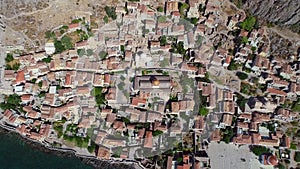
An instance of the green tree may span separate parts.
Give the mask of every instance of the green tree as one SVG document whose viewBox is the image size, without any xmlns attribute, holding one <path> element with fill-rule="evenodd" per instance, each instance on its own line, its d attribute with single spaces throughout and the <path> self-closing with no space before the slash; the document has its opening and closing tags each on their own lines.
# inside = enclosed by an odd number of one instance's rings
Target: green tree
<svg viewBox="0 0 300 169">
<path fill-rule="evenodd" d="M 130 120 L 128 118 L 122 117 L 122 120 L 126 125 L 130 123 Z"/>
<path fill-rule="evenodd" d="M 42 87 L 42 83 L 43 85 L 42 81 L 39 81 L 38 85 L 41 89 Z"/>
<path fill-rule="evenodd" d="M 83 19 L 80 18 L 76 19 L 75 19 L 70 22 L 72 23 L 75 24 L 73 23 L 78 23 Z"/>
<path fill-rule="evenodd" d="M 160 6 L 157 8 L 158 13 L 159 12 L 163 12 L 164 10 L 164 8 Z"/>
<path fill-rule="evenodd" d="M 206 107 L 201 107 L 199 111 L 199 115 L 204 116 L 208 115 L 209 111 Z"/>
<path fill-rule="evenodd" d="M 7 53 L 5 60 L 7 64 L 8 63 L 14 60 L 14 58 L 12 54 L 11 53 Z"/>
<path fill-rule="evenodd" d="M 16 71 L 19 70 L 20 64 L 21 63 L 15 63 L 12 68 L 14 68 L 12 69 Z"/>
<path fill-rule="evenodd" d="M 71 49 L 73 47 L 72 40 L 71 38 L 67 36 L 63 36 L 61 39 L 61 41 L 66 50 Z"/>
<path fill-rule="evenodd" d="M 165 35 L 164 35 L 159 38 L 160 44 L 161 46 L 165 46 L 167 43 L 167 39 Z"/>
<path fill-rule="evenodd" d="M 281 163 L 278 165 L 278 169 L 286 169 L 284 165 Z"/>
<path fill-rule="evenodd" d="M 34 77 L 31 81 L 31 83 L 35 83 L 37 79 L 35 78 Z"/>
<path fill-rule="evenodd" d="M 123 52 L 125 52 L 125 46 L 124 45 L 120 45 L 120 50 Z"/>
<path fill-rule="evenodd" d="M 297 145 L 293 143 L 290 144 L 290 149 L 297 150 Z"/>
<path fill-rule="evenodd" d="M 64 46 L 61 41 L 55 40 L 54 44 L 55 48 L 55 53 L 61 53 L 66 50 Z"/>
<path fill-rule="evenodd" d="M 238 106 L 239 106 L 242 111 L 243 111 L 245 110 L 245 106 L 247 102 L 247 99 L 240 94 L 239 93 L 235 93 L 235 94 L 237 97 L 237 98 L 236 102 Z"/>
<path fill-rule="evenodd" d="M 179 7 L 179 11 L 181 15 L 181 18 L 185 18 L 186 16 L 186 11 L 188 10 L 189 6 L 189 4 L 183 2 L 179 2 L 178 7 Z"/>
<path fill-rule="evenodd" d="M 153 130 L 153 135 L 154 137 L 159 135 L 163 134 L 163 131 L 159 130 L 155 130 L 154 132 Z"/>
<path fill-rule="evenodd" d="M 226 143 L 229 143 L 234 135 L 233 129 L 230 127 L 228 127 L 225 129 L 220 130 L 222 131 L 222 137 L 223 135 L 222 140 L 223 141 Z"/>
<path fill-rule="evenodd" d="M 242 36 L 240 39 L 240 42 L 244 44 L 247 44 L 248 42 L 248 38 L 246 36 Z"/>
<path fill-rule="evenodd" d="M 165 16 L 158 16 L 158 21 L 159 23 L 163 23 L 167 21 L 167 17 Z"/>
<path fill-rule="evenodd" d="M 94 153 L 96 148 L 96 144 L 92 141 L 91 140 L 91 145 L 87 147 L 89 148 L 87 148 L 90 153 Z"/>
<path fill-rule="evenodd" d="M 300 162 L 300 152 L 295 152 L 294 160 L 297 162 Z"/>
<path fill-rule="evenodd" d="M 92 56 L 94 53 L 92 49 L 87 49 L 86 54 L 87 52 L 87 56 Z"/>
<path fill-rule="evenodd" d="M 81 57 L 85 55 L 85 49 L 77 49 L 77 54 Z"/>
<path fill-rule="evenodd" d="M 12 105 L 17 106 L 21 103 L 21 99 L 19 95 L 15 94 L 11 94 L 13 95 L 9 95 L 7 99 L 7 103 Z"/>
<path fill-rule="evenodd" d="M 104 51 L 100 51 L 99 54 L 100 59 L 102 60 L 106 59 L 106 58 L 108 54 L 108 53 Z"/>
<path fill-rule="evenodd" d="M 104 105 L 106 101 L 105 99 L 105 95 L 106 94 L 102 93 L 103 88 L 101 87 L 95 87 L 93 91 L 92 92 L 92 93 L 95 97 L 96 102 L 98 106 L 103 105 Z"/>
<path fill-rule="evenodd" d="M 240 22 L 240 27 L 245 30 L 250 31 L 253 29 L 256 23 L 256 18 L 254 16 L 251 16 L 247 17 L 241 24 Z"/>
<path fill-rule="evenodd" d="M 187 19 L 194 25 L 198 25 L 197 24 L 199 20 L 199 18 L 194 17 L 192 18 Z"/>
<path fill-rule="evenodd" d="M 240 65 L 238 64 L 233 60 L 232 59 L 228 67 L 226 68 L 229 70 L 237 70 Z"/>
<path fill-rule="evenodd" d="M 296 101 L 294 101 L 291 107 L 292 111 L 296 112 L 300 112 L 300 98 Z"/>
<path fill-rule="evenodd" d="M 251 146 L 250 149 L 255 155 L 259 156 L 263 154 L 270 153 L 270 149 L 264 146 L 259 146 L 253 145 L 255 146 Z"/>
<path fill-rule="evenodd" d="M 236 75 L 236 77 L 237 75 L 240 80 L 244 80 L 248 78 L 248 75 L 246 73 L 242 72 L 237 72 Z"/>
<path fill-rule="evenodd" d="M 103 19 L 104 22 L 107 23 L 109 22 L 109 19 L 107 15 L 105 15 Z"/>
<path fill-rule="evenodd" d="M 105 9 L 107 16 L 113 19 L 114 21 L 117 17 L 115 10 L 117 8 L 113 7 L 106 6 Z"/>
<path fill-rule="evenodd" d="M 51 57 L 46 57 L 48 58 L 43 58 L 42 61 L 46 63 L 50 63 L 52 59 Z"/>
</svg>

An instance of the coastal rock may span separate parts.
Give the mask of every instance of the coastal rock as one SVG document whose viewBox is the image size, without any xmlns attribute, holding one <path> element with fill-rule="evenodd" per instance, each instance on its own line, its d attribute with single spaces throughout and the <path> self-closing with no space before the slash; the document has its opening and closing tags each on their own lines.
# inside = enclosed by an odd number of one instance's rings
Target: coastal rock
<svg viewBox="0 0 300 169">
<path fill-rule="evenodd" d="M 96 169 L 135 169 L 134 164 L 133 162 L 132 164 L 120 162 L 105 161 L 94 158 L 85 158 L 76 156 L 72 151 L 60 151 L 52 150 L 46 147 L 40 143 L 38 142 L 32 141 L 23 137 L 16 133 L 11 131 L 5 130 L 7 129 L 0 128 L 0 133 L 3 133 L 9 136 L 9 135 L 13 135 L 18 138 L 19 138 L 26 144 L 27 144 L 34 149 L 47 153 L 55 154 L 56 156 L 74 158 L 78 158 L 78 160 L 80 160 L 84 163 L 89 165 Z"/>
</svg>

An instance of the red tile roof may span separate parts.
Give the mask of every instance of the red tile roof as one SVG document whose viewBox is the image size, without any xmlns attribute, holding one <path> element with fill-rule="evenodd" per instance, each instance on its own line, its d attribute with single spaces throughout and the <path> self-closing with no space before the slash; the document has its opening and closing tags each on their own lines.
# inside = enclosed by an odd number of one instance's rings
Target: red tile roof
<svg viewBox="0 0 300 169">
<path fill-rule="evenodd" d="M 146 100 L 141 98 L 135 97 L 133 97 L 132 100 L 132 105 L 137 106 L 140 104 L 146 104 Z"/>
<path fill-rule="evenodd" d="M 74 28 L 79 27 L 79 23 L 71 23 L 73 24 L 69 24 L 68 28 L 69 26 L 69 30 L 70 29 Z"/>
<path fill-rule="evenodd" d="M 19 83 L 25 82 L 25 79 L 24 70 L 19 71 L 17 72 L 16 81 L 14 82 Z"/>
<path fill-rule="evenodd" d="M 152 131 L 146 131 L 146 134 L 144 142 L 144 147 L 148 148 L 152 148 L 153 146 L 153 140 Z"/>
<path fill-rule="evenodd" d="M 267 91 L 268 92 L 272 94 L 284 96 L 288 95 L 287 94 L 287 93 L 281 90 L 279 90 L 272 88 L 268 88 Z"/>
<path fill-rule="evenodd" d="M 32 95 L 30 94 L 25 94 L 21 96 L 21 100 L 24 101 L 31 101 L 32 99 Z"/>
</svg>

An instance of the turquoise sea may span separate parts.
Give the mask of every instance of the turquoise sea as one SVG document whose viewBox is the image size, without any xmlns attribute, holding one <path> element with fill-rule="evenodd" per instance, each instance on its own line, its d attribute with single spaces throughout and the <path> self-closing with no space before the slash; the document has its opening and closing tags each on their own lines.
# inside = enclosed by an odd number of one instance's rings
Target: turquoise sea
<svg viewBox="0 0 300 169">
<path fill-rule="evenodd" d="M 46 153 L 34 148 L 27 144 L 23 140 L 16 136 L 11 134 L 1 133 L 0 131 L 0 169 L 92 169 L 92 167 L 85 164 L 75 157 L 66 157 L 58 156 L 52 153 Z"/>
</svg>

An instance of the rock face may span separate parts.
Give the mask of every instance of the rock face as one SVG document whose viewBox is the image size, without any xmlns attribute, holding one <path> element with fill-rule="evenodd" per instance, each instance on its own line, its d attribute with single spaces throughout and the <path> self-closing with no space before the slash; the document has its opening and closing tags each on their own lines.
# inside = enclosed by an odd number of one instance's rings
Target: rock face
<svg viewBox="0 0 300 169">
<path fill-rule="evenodd" d="M 281 58 L 287 59 L 291 56 L 297 56 L 297 49 L 299 49 L 299 44 L 293 39 L 288 39 L 284 38 L 276 33 L 271 31 L 269 31 L 268 36 L 269 34 L 270 44 L 270 54 L 272 54 L 274 56 L 283 57 Z"/>
<path fill-rule="evenodd" d="M 269 22 L 267 23 L 272 23 L 281 26 L 288 27 L 293 31 L 299 33 L 300 33 L 300 5 L 299 0 L 242 0 L 242 8 L 257 17 L 259 22 L 264 23 Z"/>
</svg>

